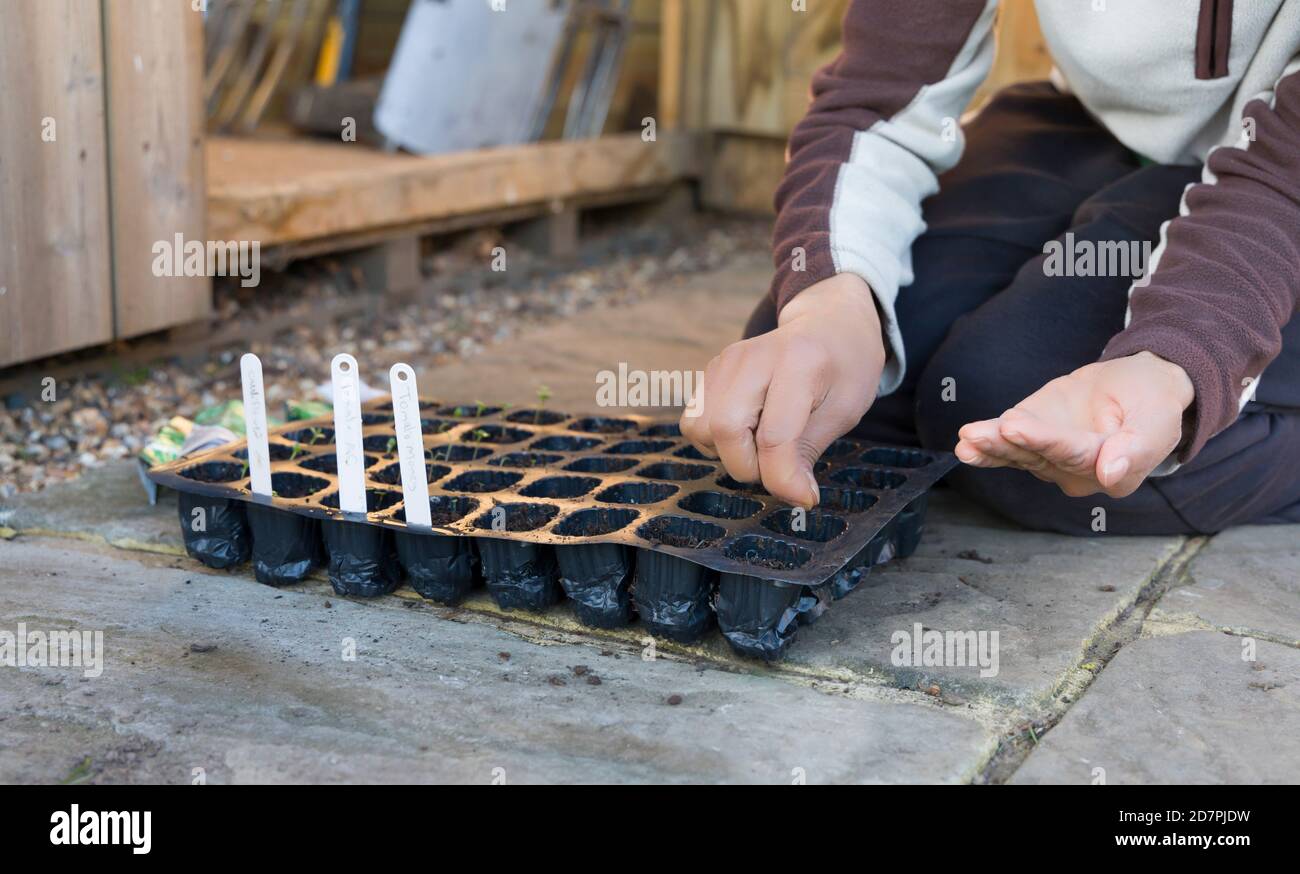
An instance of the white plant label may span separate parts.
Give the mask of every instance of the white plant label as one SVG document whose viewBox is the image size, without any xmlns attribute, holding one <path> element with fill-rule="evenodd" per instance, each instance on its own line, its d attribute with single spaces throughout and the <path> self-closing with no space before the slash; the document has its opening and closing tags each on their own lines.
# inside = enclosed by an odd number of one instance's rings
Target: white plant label
<svg viewBox="0 0 1300 874">
<path fill-rule="evenodd" d="M 424 453 L 420 416 L 420 405 L 415 373 L 408 364 L 398 363 L 390 369 L 390 381 L 406 521 L 408 527 L 431 527 L 431 520 L 428 485 L 425 472 Z"/>
<path fill-rule="evenodd" d="M 240 360 L 248 462 L 251 476 L 251 489 L 254 494 L 271 497 L 272 491 L 265 398 L 261 361 L 254 353 L 245 353 Z"/>
<path fill-rule="evenodd" d="M 358 366 L 354 357 L 346 353 L 340 353 L 334 357 L 331 364 L 336 448 L 338 472 L 340 509 L 345 513 L 367 513 L 362 425 L 360 406 Z"/>
</svg>

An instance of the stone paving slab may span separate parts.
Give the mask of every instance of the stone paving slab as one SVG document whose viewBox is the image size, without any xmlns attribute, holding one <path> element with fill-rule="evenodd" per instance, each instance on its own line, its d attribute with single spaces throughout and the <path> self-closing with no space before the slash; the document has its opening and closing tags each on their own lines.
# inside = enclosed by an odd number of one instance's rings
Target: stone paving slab
<svg viewBox="0 0 1300 874">
<path fill-rule="evenodd" d="M 174 552 L 183 550 L 174 492 L 162 490 L 157 505 L 150 506 L 134 461 L 120 461 L 89 469 L 77 479 L 52 485 L 39 492 L 19 494 L 0 504 L 0 526 L 27 532 L 46 531 L 102 540 L 122 547 Z"/>
<path fill-rule="evenodd" d="M 1056 728 L 1048 732 L 1013 777 L 1011 783 L 1091 783 L 1101 775 L 1107 784 L 1194 783 L 1228 784 L 1293 783 L 1300 781 L 1300 650 L 1260 640 L 1254 663 L 1243 660 L 1243 638 L 1214 632 L 1198 631 L 1138 639 L 1122 648 Z"/>
<path fill-rule="evenodd" d="M 0 668 L 0 781 L 55 781 L 79 775 L 95 781 L 189 782 L 194 768 L 202 768 L 209 782 L 490 782 L 501 767 L 507 782 L 791 782 L 801 772 L 808 782 L 957 782 L 972 777 L 996 743 L 980 724 L 934 705 L 902 701 L 899 693 L 824 691 L 774 676 L 711 670 L 668 659 L 644 662 L 638 649 L 606 644 L 534 643 L 483 624 L 444 621 L 424 607 L 380 609 L 315 592 L 281 591 L 149 556 L 73 541 L 22 537 L 0 544 L 0 629 L 103 629 L 107 656 L 102 676 L 84 679 L 79 668 Z M 356 641 L 356 661 L 340 658 L 345 636 Z"/>
<path fill-rule="evenodd" d="M 877 570 L 860 589 L 835 604 L 815 625 L 801 629 L 783 669 L 852 681 L 870 680 L 908 688 L 939 686 L 946 701 L 983 703 L 1027 709 L 1042 706 L 1080 661 L 1085 647 L 1098 630 L 1134 601 L 1138 592 L 1180 543 L 1178 538 L 1110 538 L 1089 540 L 1021 531 L 944 490 L 934 496 L 922 545 L 914 557 Z M 84 479 L 18 498 L 8 524 L 15 528 L 106 535 L 110 542 L 150 545 L 174 553 L 183 549 L 172 499 L 147 512 L 131 465 L 121 464 L 94 471 Z M 917 622 L 926 630 L 998 632 L 998 675 L 981 678 L 979 667 L 896 666 L 891 660 L 894 632 L 914 633 Z M 742 665 L 715 631 L 687 652 Z M 527 621 L 571 631 L 577 627 L 568 611 L 558 609 Z M 464 606 L 480 614 L 500 614 L 485 595 L 470 599 Z M 645 635 L 635 623 L 622 637 L 633 642 Z M 254 586 L 247 567 L 233 572 Z M 305 588 L 324 591 L 328 588 L 316 581 Z"/>
<path fill-rule="evenodd" d="M 672 280 L 659 289 L 654 297 L 627 306 L 590 308 L 569 319 L 530 330 L 511 341 L 494 345 L 471 357 L 453 360 L 431 372 L 418 374 L 421 393 L 447 400 L 465 401 L 478 399 L 521 406 L 535 406 L 539 384 L 552 390 L 548 408 L 578 412 L 596 411 L 597 373 L 606 370 L 616 372 L 621 362 L 630 370 L 702 371 L 724 345 L 739 340 L 748 317 L 767 289 L 771 275 L 771 265 L 765 257 L 746 257 L 725 270 Z M 636 413 L 673 416 L 674 410 L 635 409 Z"/>
<path fill-rule="evenodd" d="M 205 767 L 211 780 L 486 780 L 494 767 L 506 767 L 508 781 L 652 780 L 789 781 L 791 768 L 805 767 L 809 780 L 960 780 L 974 775 L 995 744 L 981 724 L 1002 726 L 1041 708 L 1082 675 L 1077 666 L 1090 642 L 1127 608 L 1182 542 L 1177 538 L 1073 538 L 1022 532 L 945 494 L 936 497 L 923 545 L 915 557 L 882 570 L 801 635 L 786 664 L 776 671 L 732 657 L 718 634 L 668 660 L 640 662 L 638 626 L 614 635 L 586 633 L 563 608 L 539 617 L 503 616 L 482 596 L 458 613 L 392 598 L 369 604 L 341 601 L 319 580 L 279 593 L 256 584 L 245 571 L 217 575 L 186 559 L 113 552 L 95 545 L 23 535 L 0 546 L 0 622 L 103 622 L 120 654 L 115 671 L 93 681 L 36 670 L 0 671 L 0 779 L 61 780 L 89 757 L 95 780 L 188 780 L 192 767 Z M 1268 742 L 1251 733 L 1235 756 L 1161 752 L 1156 717 L 1134 708 L 1143 682 L 1183 692 L 1160 707 L 1184 734 L 1199 732 L 1204 747 L 1249 728 L 1177 711 L 1179 700 L 1216 700 L 1215 684 L 1178 666 L 1200 638 L 1175 632 L 1207 626 L 1259 633 L 1271 641 L 1300 638 L 1294 529 L 1270 528 L 1222 534 L 1194 562 L 1189 583 L 1166 594 L 1147 622 L 1153 638 L 1127 646 L 1031 757 L 1025 780 L 1089 781 L 1075 758 L 1116 751 L 1128 738 L 1072 728 L 1123 667 L 1133 687 L 1090 707 L 1099 726 L 1115 708 L 1152 742 L 1116 766 L 1134 780 L 1175 780 L 1190 768 L 1235 770 L 1243 782 Z M 625 362 L 633 369 L 699 369 L 738 332 L 768 278 L 768 265 L 758 259 L 731 269 L 667 283 L 658 297 L 623 307 L 595 308 L 422 375 L 422 391 L 439 396 L 532 404 L 540 383 L 552 389 L 551 409 L 592 410 L 597 372 Z M 0 528 L 56 531 L 131 548 L 176 553 L 181 547 L 173 497 L 148 508 L 132 465 L 120 463 L 0 506 Z M 893 665 L 891 635 L 922 629 L 999 633 L 999 674 L 981 679 L 978 669 Z M 1248 687 L 1247 705 L 1295 708 L 1286 686 Z M 1295 651 L 1261 642 L 1262 660 L 1285 681 Z M 341 620 L 355 630 L 363 655 L 351 664 L 337 659 Z M 943 703 L 888 687 L 925 688 L 939 685 Z M 565 674 L 586 664 L 603 680 L 599 687 Z M 205 641 L 218 649 L 185 655 L 189 643 Z M 41 557 L 62 576 L 40 577 Z M 662 703 L 668 693 L 684 696 L 677 708 Z"/>
<path fill-rule="evenodd" d="M 1152 622 L 1201 624 L 1242 634 L 1254 634 L 1300 647 L 1300 526 L 1245 526 L 1214 537 L 1190 564 L 1187 583 L 1171 590 L 1156 606 L 1150 617 Z"/>
<path fill-rule="evenodd" d="M 959 499 L 954 493 L 937 492 L 919 551 L 911 558 L 876 570 L 861 588 L 840 601 L 816 624 L 800 631 L 800 639 L 790 652 L 789 663 L 825 673 L 884 674 L 903 687 L 939 685 L 943 693 L 1029 709 L 1044 704 L 1082 660 L 1085 648 L 1101 628 L 1133 604 L 1140 590 L 1183 543 L 1181 538 L 1110 537 L 1086 539 L 1023 531 Z M 917 622 L 924 630 L 998 632 L 998 675 L 982 678 L 980 667 L 895 666 L 893 634 L 904 631 L 913 639 Z"/>
</svg>

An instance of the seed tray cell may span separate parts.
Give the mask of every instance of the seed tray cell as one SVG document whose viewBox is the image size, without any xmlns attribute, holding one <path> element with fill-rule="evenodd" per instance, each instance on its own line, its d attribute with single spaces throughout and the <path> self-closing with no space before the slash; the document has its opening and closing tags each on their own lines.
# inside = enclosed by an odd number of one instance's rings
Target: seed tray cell
<svg viewBox="0 0 1300 874">
<path fill-rule="evenodd" d="M 152 469 L 150 479 L 182 492 L 181 515 L 187 546 L 196 558 L 226 568 L 252 558 L 259 580 L 280 586 L 325 565 L 338 592 L 366 596 L 392 591 L 404 570 L 413 588 L 428 597 L 454 603 L 481 579 L 502 606 L 540 610 L 568 595 L 583 622 L 602 627 L 622 626 L 638 613 L 652 632 L 681 640 L 696 638 L 716 619 L 735 649 L 765 658 L 780 658 L 798 626 L 857 585 L 873 565 L 913 551 L 922 529 L 927 491 L 956 463 L 952 454 L 878 445 L 848 437 L 835 441 L 815 467 L 822 502 L 808 514 L 789 507 L 757 484 L 740 483 L 684 440 L 677 425 L 636 416 L 573 416 L 559 411 L 423 401 L 420 409 L 433 530 L 407 529 L 391 402 L 364 405 L 362 433 L 368 513 L 344 514 L 339 509 L 333 422 L 329 417 L 272 428 L 269 434 L 273 496 L 251 495 L 244 440 Z M 199 530 L 193 520 L 201 509 L 209 519 Z"/>
</svg>

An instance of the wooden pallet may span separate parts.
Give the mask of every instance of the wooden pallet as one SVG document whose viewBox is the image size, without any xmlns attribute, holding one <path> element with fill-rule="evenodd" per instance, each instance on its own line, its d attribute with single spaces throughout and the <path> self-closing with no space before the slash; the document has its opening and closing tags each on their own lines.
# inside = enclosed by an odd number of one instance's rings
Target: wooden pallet
<svg viewBox="0 0 1300 874">
<path fill-rule="evenodd" d="M 648 143 L 635 133 L 574 142 L 551 142 L 425 157 L 386 153 L 358 143 L 332 143 L 315 140 L 258 140 L 218 137 L 208 141 L 208 237 L 215 240 L 259 241 L 272 267 L 298 257 L 365 247 L 387 240 L 532 218 L 561 215 L 567 210 L 643 200 L 699 173 L 699 152 L 694 135 L 669 131 Z"/>
</svg>

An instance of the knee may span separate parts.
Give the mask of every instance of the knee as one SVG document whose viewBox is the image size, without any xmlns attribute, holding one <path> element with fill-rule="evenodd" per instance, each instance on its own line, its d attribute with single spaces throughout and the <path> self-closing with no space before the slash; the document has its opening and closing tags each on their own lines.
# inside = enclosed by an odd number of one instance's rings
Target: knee
<svg viewBox="0 0 1300 874">
<path fill-rule="evenodd" d="M 998 417 L 1038 387 L 1026 388 L 1014 372 L 1005 350 L 1006 336 L 994 336 L 992 331 L 968 324 L 951 332 L 922 371 L 917 382 L 915 412 L 917 433 L 924 448 L 951 452 L 957 442 L 959 429 L 967 423 Z M 1086 533 L 1086 516 L 1078 516 L 1077 507 L 1058 490 L 1023 471 L 1006 469 L 978 469 L 959 464 L 946 480 L 959 493 L 980 506 L 1025 527 L 1074 534 Z"/>
<path fill-rule="evenodd" d="M 979 330 L 960 330 L 968 317 L 960 322 L 941 344 L 919 375 L 916 390 L 916 428 L 922 444 L 927 448 L 951 451 L 957 442 L 959 429 L 966 423 L 998 417 L 1037 388 L 1027 388 L 1018 377 L 1005 349 L 1006 337 Z"/>
</svg>

